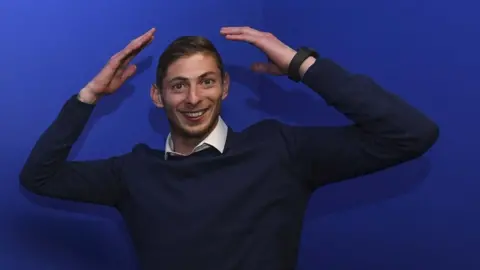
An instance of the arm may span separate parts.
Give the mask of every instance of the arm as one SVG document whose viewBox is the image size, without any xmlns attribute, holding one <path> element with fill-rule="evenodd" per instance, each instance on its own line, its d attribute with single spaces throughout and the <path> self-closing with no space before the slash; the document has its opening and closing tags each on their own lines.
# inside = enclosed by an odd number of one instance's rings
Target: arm
<svg viewBox="0 0 480 270">
<path fill-rule="evenodd" d="M 120 198 L 122 191 L 120 172 L 124 158 L 118 157 L 102 160 L 79 162 L 66 160 L 72 147 L 82 132 L 95 106 L 79 101 L 76 97 L 72 97 L 64 106 L 56 119 L 40 137 L 28 158 L 20 174 L 20 181 L 23 186 L 30 191 L 37 194 L 51 197 L 109 205 L 113 206 Z"/>
<path fill-rule="evenodd" d="M 438 136 L 438 126 L 423 114 L 405 102 L 397 96 L 384 90 L 370 78 L 366 76 L 351 74 L 333 62 L 327 59 L 320 59 L 315 62 L 310 58 L 302 66 L 299 74 L 303 74 L 303 82 L 313 90 L 323 97 L 327 104 L 335 108 L 353 122 L 351 126 L 337 127 L 299 127 L 282 125 L 282 129 L 292 161 L 300 166 L 302 175 L 307 180 L 309 187 L 313 188 L 330 183 L 368 174 L 391 167 L 418 157 L 425 153 L 435 142 Z"/>
<path fill-rule="evenodd" d="M 57 118 L 52 124 L 42 135 L 33 149 L 20 174 L 20 181 L 22 185 L 32 192 L 42 195 L 73 200 L 109 205 L 113 206 L 119 201 L 125 190 L 121 180 L 121 171 L 127 155 L 103 160 L 80 162 L 70 162 L 66 160 L 71 149 L 83 130 L 98 100 L 104 96 L 114 93 L 129 78 L 135 73 L 136 67 L 129 62 L 144 48 L 151 43 L 156 29 L 152 28 L 144 34 L 131 41 L 124 49 L 112 56 L 106 65 L 80 92 L 77 97 L 73 97 L 65 104 Z"/>
<path fill-rule="evenodd" d="M 434 143 L 438 136 L 438 126 L 420 112 L 406 103 L 398 97 L 385 91 L 371 79 L 365 76 L 351 74 L 329 60 L 308 57 L 299 68 L 299 73 L 306 85 L 323 97 L 327 104 L 334 107 L 352 121 L 353 125 L 342 127 L 299 127 L 280 125 L 280 132 L 285 141 L 292 165 L 299 170 L 302 178 L 306 179 L 309 187 L 314 188 L 332 182 L 339 181 L 375 172 L 418 157 L 427 151 Z M 287 75 L 289 67 L 297 52 L 276 38 L 273 34 L 259 31 L 248 27 L 223 27 L 220 32 L 229 40 L 248 42 L 263 51 L 269 59 L 269 63 L 257 63 L 252 65 L 253 71 L 275 75 Z"/>
</svg>

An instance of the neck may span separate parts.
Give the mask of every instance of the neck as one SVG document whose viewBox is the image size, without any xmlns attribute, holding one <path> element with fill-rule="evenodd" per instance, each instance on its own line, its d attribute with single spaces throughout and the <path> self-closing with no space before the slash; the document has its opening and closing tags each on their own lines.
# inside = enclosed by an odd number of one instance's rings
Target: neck
<svg viewBox="0 0 480 270">
<path fill-rule="evenodd" d="M 202 137 L 197 137 L 193 138 L 179 135 L 175 135 L 173 132 L 171 136 L 174 151 L 178 153 L 183 155 L 187 155 L 191 154 L 196 146 L 203 140 L 209 135 L 207 134 L 206 136 Z"/>
</svg>

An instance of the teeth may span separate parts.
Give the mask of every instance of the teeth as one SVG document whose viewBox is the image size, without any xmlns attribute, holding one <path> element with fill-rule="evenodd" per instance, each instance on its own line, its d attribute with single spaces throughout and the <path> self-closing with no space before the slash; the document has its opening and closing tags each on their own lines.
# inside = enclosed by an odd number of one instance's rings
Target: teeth
<svg viewBox="0 0 480 270">
<path fill-rule="evenodd" d="M 195 112 L 185 113 L 186 116 L 191 117 L 198 117 L 202 116 L 205 112 L 206 111 L 201 111 L 199 112 Z"/>
</svg>

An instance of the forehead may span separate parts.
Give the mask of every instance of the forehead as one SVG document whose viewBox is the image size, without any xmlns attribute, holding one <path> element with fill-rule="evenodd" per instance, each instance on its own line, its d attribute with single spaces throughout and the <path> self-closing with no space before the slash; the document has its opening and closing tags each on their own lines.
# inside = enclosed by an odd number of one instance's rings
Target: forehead
<svg viewBox="0 0 480 270">
<path fill-rule="evenodd" d="M 199 53 L 189 56 L 181 57 L 170 65 L 168 69 L 166 74 L 166 78 L 173 78 L 179 76 L 189 78 L 195 78 L 207 72 L 212 72 L 219 73 L 219 69 L 217 65 L 216 61 L 214 57 L 208 54 Z"/>
</svg>

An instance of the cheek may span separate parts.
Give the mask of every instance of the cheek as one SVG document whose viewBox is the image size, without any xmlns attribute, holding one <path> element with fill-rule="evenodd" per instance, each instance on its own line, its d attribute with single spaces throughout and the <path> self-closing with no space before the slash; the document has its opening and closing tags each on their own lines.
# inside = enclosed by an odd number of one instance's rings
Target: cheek
<svg viewBox="0 0 480 270">
<path fill-rule="evenodd" d="M 170 109 L 170 110 L 174 109 L 180 105 L 183 99 L 180 95 L 170 95 L 166 97 L 165 97 L 163 101 L 164 103 L 165 108 Z"/>
<path fill-rule="evenodd" d="M 223 98 L 223 89 L 221 88 L 217 88 L 219 89 L 211 89 L 214 91 L 209 91 L 205 93 L 205 98 L 215 103 L 216 103 L 220 102 Z"/>
</svg>

